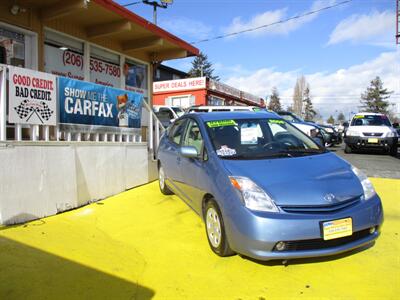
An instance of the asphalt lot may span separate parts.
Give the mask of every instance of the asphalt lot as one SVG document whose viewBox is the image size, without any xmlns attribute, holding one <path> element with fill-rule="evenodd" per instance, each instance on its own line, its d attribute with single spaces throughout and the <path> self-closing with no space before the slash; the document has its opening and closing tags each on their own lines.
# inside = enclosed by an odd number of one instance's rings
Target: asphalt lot
<svg viewBox="0 0 400 300">
<path fill-rule="evenodd" d="M 391 178 L 400 179 L 400 153 L 399 151 L 397 157 L 390 156 L 379 151 L 360 151 L 356 153 L 346 154 L 344 151 L 345 143 L 334 147 L 329 148 L 329 150 L 335 153 L 349 162 L 366 173 L 368 177 L 387 178 Z"/>
</svg>

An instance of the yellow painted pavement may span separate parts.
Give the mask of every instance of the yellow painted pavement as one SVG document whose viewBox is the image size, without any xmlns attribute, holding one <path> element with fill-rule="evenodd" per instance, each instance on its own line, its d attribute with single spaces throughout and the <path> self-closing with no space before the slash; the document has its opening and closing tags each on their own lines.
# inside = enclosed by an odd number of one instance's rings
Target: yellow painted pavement
<svg viewBox="0 0 400 300">
<path fill-rule="evenodd" d="M 202 221 L 176 196 L 164 196 L 159 193 L 157 183 L 152 183 L 70 212 L 17 226 L 0 228 L 0 299 L 221 299 L 399 299 L 400 292 L 400 180 L 382 179 L 371 179 L 383 201 L 385 217 L 382 235 L 373 247 L 354 253 L 323 259 L 294 260 L 286 267 L 278 263 L 267 263 L 257 262 L 237 256 L 221 258 L 213 254 L 208 245 Z"/>
</svg>

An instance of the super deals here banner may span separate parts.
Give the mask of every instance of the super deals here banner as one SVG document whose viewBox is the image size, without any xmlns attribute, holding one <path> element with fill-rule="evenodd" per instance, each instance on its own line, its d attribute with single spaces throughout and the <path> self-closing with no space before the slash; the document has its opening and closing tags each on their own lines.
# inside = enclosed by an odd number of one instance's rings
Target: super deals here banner
<svg viewBox="0 0 400 300">
<path fill-rule="evenodd" d="M 143 98 L 140 94 L 124 90 L 117 89 L 101 85 L 71 79 L 63 77 L 58 77 L 58 85 L 60 109 L 60 123 L 93 125 L 138 128 L 140 127 L 141 109 Z"/>
</svg>

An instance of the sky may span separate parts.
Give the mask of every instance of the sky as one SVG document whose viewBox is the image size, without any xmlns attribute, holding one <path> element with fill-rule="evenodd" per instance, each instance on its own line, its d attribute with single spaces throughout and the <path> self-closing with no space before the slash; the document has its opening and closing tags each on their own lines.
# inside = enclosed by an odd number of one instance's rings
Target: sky
<svg viewBox="0 0 400 300">
<path fill-rule="evenodd" d="M 298 77 L 304 75 L 309 84 L 313 103 L 318 112 L 325 118 L 342 112 L 347 116 L 353 112 L 358 112 L 360 104 L 360 95 L 376 76 L 380 76 L 386 89 L 393 91 L 390 100 L 394 108 L 400 115 L 400 46 L 395 44 L 395 20 L 396 0 L 353 0 L 348 3 L 310 15 L 257 30 L 225 38 L 203 42 L 199 41 L 284 20 L 289 18 L 343 2 L 344 0 L 189 0 L 176 0 L 166 9 L 158 9 L 158 25 L 186 41 L 192 43 L 208 56 L 214 67 L 214 72 L 223 82 L 264 98 L 269 96 L 273 87 L 277 88 L 280 94 L 282 104 L 286 106 L 292 103 L 293 88 Z M 127 7 L 133 12 L 152 21 L 152 7 L 141 3 Z M 193 58 L 165 61 L 166 65 L 185 71 L 190 69 Z M 118 0 L 121 5 L 137 1 Z"/>
</svg>

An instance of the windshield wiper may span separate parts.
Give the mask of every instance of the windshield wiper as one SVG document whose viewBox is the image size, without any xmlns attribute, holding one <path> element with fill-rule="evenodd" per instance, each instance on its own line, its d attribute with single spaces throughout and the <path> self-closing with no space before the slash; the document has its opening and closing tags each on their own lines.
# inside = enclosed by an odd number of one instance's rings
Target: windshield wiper
<svg viewBox="0 0 400 300">
<path fill-rule="evenodd" d="M 229 159 L 233 160 L 238 159 L 248 160 L 265 159 L 271 158 L 288 157 L 293 157 L 292 154 L 291 154 L 287 152 L 277 152 L 273 153 L 266 153 L 256 154 L 246 155 L 244 154 L 232 156 L 220 156 L 220 158 L 225 159 Z"/>
<path fill-rule="evenodd" d="M 327 150 L 313 149 L 300 149 L 296 150 L 292 149 L 294 150 L 285 150 L 285 153 L 288 153 L 293 155 L 300 154 L 309 155 L 325 153 L 327 152 Z"/>
</svg>

